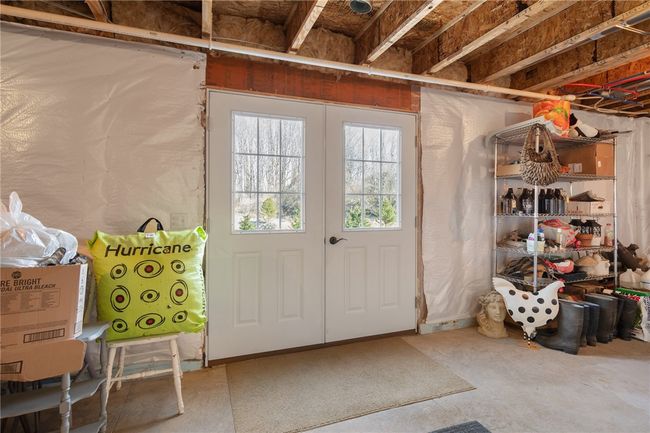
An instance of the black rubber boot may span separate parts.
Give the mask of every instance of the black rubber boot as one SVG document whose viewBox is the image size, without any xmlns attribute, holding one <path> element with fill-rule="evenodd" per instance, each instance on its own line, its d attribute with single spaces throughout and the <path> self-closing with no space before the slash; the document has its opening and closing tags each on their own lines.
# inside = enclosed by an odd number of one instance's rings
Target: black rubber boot
<svg viewBox="0 0 650 433">
<path fill-rule="evenodd" d="M 589 324 L 586 337 L 587 339 L 587 344 L 590 346 L 597 346 L 597 340 L 596 336 L 598 328 L 599 317 L 600 313 L 600 305 L 590 302 L 584 301 L 581 304 L 587 307 L 589 312 Z"/>
<path fill-rule="evenodd" d="M 631 332 L 633 328 L 637 313 L 638 308 L 637 303 L 633 300 L 627 297 L 619 298 L 619 304 L 623 305 L 622 309 L 621 307 L 622 313 L 620 319 L 618 323 L 618 338 L 628 341 L 631 339 Z"/>
<path fill-rule="evenodd" d="M 618 322 L 620 315 L 622 312 L 622 304 L 617 297 L 609 295 L 600 294 L 601 296 L 605 296 L 609 298 L 614 300 L 615 304 L 615 307 L 612 312 L 612 323 L 610 332 L 609 337 L 609 341 L 612 341 L 616 335 Z"/>
<path fill-rule="evenodd" d="M 538 334 L 535 339 L 540 345 L 557 350 L 561 350 L 567 353 L 576 355 L 580 347 L 583 323 L 584 323 L 584 315 L 587 310 L 584 306 L 576 302 L 560 299 L 560 309 L 558 317 L 558 331 L 553 335 L 546 335 Z"/>
<path fill-rule="evenodd" d="M 617 302 L 616 298 L 600 294 L 585 294 L 585 301 L 592 302 L 598 304 L 600 308 L 599 313 L 598 328 L 596 333 L 597 341 L 601 343 L 608 343 L 611 339 L 613 333 L 612 331 L 612 327 L 616 317 L 617 311 Z"/>
<path fill-rule="evenodd" d="M 580 342 L 580 346 L 583 347 L 587 346 L 587 333 L 589 326 L 590 315 L 589 310 L 589 306 L 584 304 L 585 303 L 580 302 L 579 304 L 583 306 L 584 311 L 583 312 L 583 323 Z"/>
<path fill-rule="evenodd" d="M 617 313 L 613 327 L 613 337 L 617 337 L 620 338 L 619 334 L 618 333 L 618 325 L 620 321 L 624 308 L 625 303 L 624 298 L 623 296 L 619 295 L 613 295 L 614 298 L 617 299 Z"/>
</svg>

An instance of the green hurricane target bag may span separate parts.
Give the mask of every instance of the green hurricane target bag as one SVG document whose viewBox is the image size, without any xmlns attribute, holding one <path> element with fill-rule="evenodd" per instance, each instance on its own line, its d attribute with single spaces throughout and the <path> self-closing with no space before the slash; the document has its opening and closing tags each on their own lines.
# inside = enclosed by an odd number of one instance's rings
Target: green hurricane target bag
<svg viewBox="0 0 650 433">
<path fill-rule="evenodd" d="M 199 332 L 206 322 L 204 284 L 202 265 L 207 235 L 201 226 L 193 230 L 177 231 L 164 231 L 160 222 L 156 219 L 158 231 L 151 233 L 143 233 L 149 219 L 133 235 L 115 236 L 98 231 L 89 243 L 94 260 L 94 268 L 97 285 L 97 304 L 99 320 L 110 322 L 107 339 L 114 340 L 180 332 Z"/>
</svg>

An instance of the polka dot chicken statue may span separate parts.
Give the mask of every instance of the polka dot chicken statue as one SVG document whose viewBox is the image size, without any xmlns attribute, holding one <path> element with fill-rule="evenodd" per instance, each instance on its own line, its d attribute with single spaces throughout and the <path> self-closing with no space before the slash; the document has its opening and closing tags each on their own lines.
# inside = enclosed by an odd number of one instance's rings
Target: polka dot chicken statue
<svg viewBox="0 0 650 433">
<path fill-rule="evenodd" d="M 529 342 L 535 336 L 536 328 L 545 325 L 557 316 L 559 311 L 558 294 L 559 289 L 564 287 L 564 283 L 560 281 L 553 282 L 536 293 L 519 290 L 510 282 L 501 278 L 493 278 L 493 283 L 495 290 L 501 294 L 506 305 L 508 313 L 515 322 L 522 327 L 524 334 L 524 338 Z"/>
</svg>

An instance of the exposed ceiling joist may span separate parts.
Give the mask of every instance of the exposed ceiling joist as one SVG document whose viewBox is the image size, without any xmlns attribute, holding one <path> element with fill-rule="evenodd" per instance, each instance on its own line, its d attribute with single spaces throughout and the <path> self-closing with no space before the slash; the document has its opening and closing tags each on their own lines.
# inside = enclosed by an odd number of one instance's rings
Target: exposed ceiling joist
<svg viewBox="0 0 650 433">
<path fill-rule="evenodd" d="M 107 11 L 102 1 L 103 0 L 85 0 L 85 2 L 90 9 L 93 15 L 97 21 L 104 22 L 109 22 Z"/>
<path fill-rule="evenodd" d="M 213 30 L 213 17 L 212 0 L 202 0 L 202 38 L 210 40 L 212 38 Z"/>
<path fill-rule="evenodd" d="M 289 42 L 287 51 L 290 53 L 296 53 L 301 46 L 327 3 L 328 0 L 316 0 L 309 2 L 299 1 L 286 24 L 287 39 Z"/>
<path fill-rule="evenodd" d="M 415 53 L 413 57 L 413 67 L 415 73 L 435 73 L 460 60 L 480 49 L 490 45 L 502 43 L 521 33 L 574 4 L 576 0 L 557 1 L 551 0 L 539 0 L 520 12 L 519 7 L 520 2 L 498 2 L 488 1 Z"/>
<path fill-rule="evenodd" d="M 482 55 L 470 63 L 471 77 L 472 82 L 488 82 L 507 76 L 534 64 L 575 47 L 606 31 L 625 21 L 636 18 L 650 11 L 650 1 L 618 15 L 610 19 L 606 19 L 611 13 L 611 1 L 602 1 L 600 2 L 579 2 L 533 28 L 510 40 L 491 51 Z M 586 28 L 586 30 L 573 34 L 576 28 Z"/>
<path fill-rule="evenodd" d="M 109 23 L 104 23 L 91 20 L 72 17 L 5 5 L 0 3 L 0 15 L 64 26 L 68 32 L 77 29 L 91 30 L 101 32 L 98 36 L 112 37 L 116 35 L 140 38 L 149 41 L 166 42 L 184 46 L 238 55 L 250 56 L 256 58 L 287 62 L 293 64 L 322 68 L 332 71 L 341 71 L 388 79 L 403 80 L 421 85 L 429 85 L 488 93 L 494 93 L 537 100 L 541 99 L 562 100 L 561 96 L 548 95 L 495 86 L 471 83 L 384 69 L 327 60 L 232 44 L 206 40 L 194 37 L 180 35 Z"/>
<path fill-rule="evenodd" d="M 386 9 L 368 28 L 357 40 L 356 55 L 356 61 L 360 64 L 368 64 L 374 62 L 379 57 L 433 10 L 444 0 L 426 0 L 424 1 L 412 2 L 396 1 L 391 3 Z"/>
<path fill-rule="evenodd" d="M 372 15 L 371 19 L 366 22 L 357 33 L 353 39 L 356 42 L 366 31 L 370 26 L 374 24 L 390 5 L 394 0 L 385 0 L 382 4 L 379 10 Z"/>
<path fill-rule="evenodd" d="M 413 53 L 417 52 L 423 48 L 429 43 L 451 28 L 482 5 L 489 0 L 477 0 L 471 5 L 466 9 L 444 25 L 437 30 L 431 35 L 422 41 L 418 46 L 413 49 Z"/>
<path fill-rule="evenodd" d="M 514 88 L 535 91 L 544 91 L 583 79 L 621 66 L 625 64 L 646 58 L 650 52 L 650 38 L 637 34 L 621 30 L 616 33 L 567 51 L 561 55 L 552 57 L 542 62 L 520 71 L 511 76 L 511 87 Z M 650 22 L 646 22 L 636 26 L 642 30 L 650 30 Z"/>
</svg>

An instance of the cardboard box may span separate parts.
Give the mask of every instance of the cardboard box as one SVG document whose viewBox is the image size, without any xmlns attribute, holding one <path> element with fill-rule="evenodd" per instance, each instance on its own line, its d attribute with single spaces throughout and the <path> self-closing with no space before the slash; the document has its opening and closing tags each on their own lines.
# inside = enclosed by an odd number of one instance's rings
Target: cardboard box
<svg viewBox="0 0 650 433">
<path fill-rule="evenodd" d="M 611 213 L 611 202 L 609 201 L 584 202 L 576 201 L 569 201 L 567 205 L 566 214 L 573 214 L 590 215 Z"/>
<path fill-rule="evenodd" d="M 497 176 L 521 175 L 521 164 L 509 164 L 507 165 L 498 165 L 497 168 Z"/>
<path fill-rule="evenodd" d="M 3 352 L 7 349 L 14 349 L 24 346 L 38 345 L 48 342 L 72 339 L 80 335 L 82 330 L 87 270 L 87 264 L 26 268 L 2 267 L 0 272 L 0 347 Z"/>
<path fill-rule="evenodd" d="M 23 381 L 34 381 L 61 375 L 67 372 L 75 372 L 80 370 L 83 366 L 86 344 L 80 340 L 70 339 L 69 340 L 51 341 L 36 345 L 24 345 L 14 348 L 2 350 L 0 354 L 0 380 Z"/>
<path fill-rule="evenodd" d="M 569 165 L 572 174 L 586 174 L 602 176 L 614 176 L 614 145 L 605 143 L 596 143 L 577 147 L 559 148 L 558 153 L 559 159 L 562 165 Z"/>
</svg>

